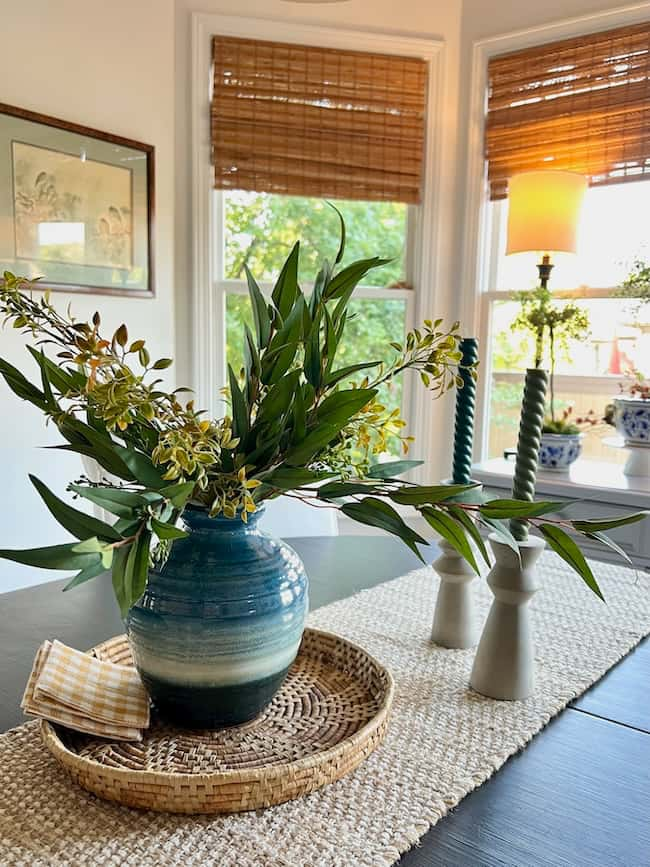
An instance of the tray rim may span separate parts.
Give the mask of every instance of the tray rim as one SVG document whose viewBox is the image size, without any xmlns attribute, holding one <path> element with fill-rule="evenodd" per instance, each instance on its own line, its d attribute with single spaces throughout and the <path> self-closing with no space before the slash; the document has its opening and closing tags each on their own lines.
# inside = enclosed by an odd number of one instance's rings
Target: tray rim
<svg viewBox="0 0 650 867">
<path fill-rule="evenodd" d="M 214 785 L 233 783 L 246 784 L 285 776 L 288 770 L 307 770 L 327 763 L 329 759 L 353 749 L 361 742 L 369 741 L 373 733 L 385 729 L 394 699 L 395 685 L 392 673 L 371 654 L 359 645 L 336 633 L 306 626 L 303 635 L 308 632 L 342 641 L 353 649 L 360 652 L 386 676 L 387 687 L 381 705 L 375 715 L 356 732 L 335 745 L 306 757 L 289 762 L 271 766 L 240 770 L 217 771 L 206 773 L 177 773 L 169 771 L 137 770 L 104 765 L 89 758 L 80 756 L 66 747 L 58 735 L 54 724 L 45 719 L 41 719 L 39 729 L 43 743 L 59 764 L 65 768 L 94 769 L 100 773 L 118 777 L 126 782 L 189 781 L 199 782 L 208 781 Z M 120 636 L 115 636 L 89 649 L 89 653 Z M 377 745 L 383 740 L 385 730 Z"/>
</svg>

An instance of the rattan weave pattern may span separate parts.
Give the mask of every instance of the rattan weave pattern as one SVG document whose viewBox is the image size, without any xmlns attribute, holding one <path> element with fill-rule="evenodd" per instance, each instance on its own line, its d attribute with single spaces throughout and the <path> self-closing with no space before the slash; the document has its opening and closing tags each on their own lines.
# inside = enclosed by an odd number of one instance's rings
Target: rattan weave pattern
<svg viewBox="0 0 650 867">
<path fill-rule="evenodd" d="M 379 745 L 385 733 L 394 688 L 390 674 L 362 649 L 330 633 L 307 628 L 298 657 L 283 686 L 266 711 L 253 723 L 219 731 L 190 732 L 168 727 L 155 719 L 140 743 L 112 742 L 43 722 L 40 729 L 46 746 L 81 786 L 102 797 L 135 807 L 182 813 L 238 812 L 282 803 L 312 791 L 349 773 Z M 122 664 L 133 664 L 126 636 L 119 636 L 95 648 L 98 658 Z"/>
<path fill-rule="evenodd" d="M 590 686 L 650 632 L 650 575 L 614 565 L 592 564 L 608 605 L 595 598 L 554 554 L 545 553 L 539 563 L 542 588 L 531 605 L 537 648 L 535 693 L 527 701 L 501 702 L 478 696 L 467 688 L 474 650 L 445 650 L 431 644 L 429 637 L 438 579 L 430 569 L 423 569 L 320 609 L 310 616 L 310 625 L 333 631 L 362 646 L 391 671 L 395 681 L 394 701 L 385 742 L 354 773 L 307 796 L 266 810 L 229 815 L 186 816 L 131 809 L 96 798 L 75 785 L 41 743 L 37 723 L 29 723 L 0 736 L 0 864 L 4 867 L 388 867 L 472 790 L 482 784 L 574 698 Z M 479 610 L 485 617 L 492 597 L 484 580 L 475 584 Z"/>
</svg>

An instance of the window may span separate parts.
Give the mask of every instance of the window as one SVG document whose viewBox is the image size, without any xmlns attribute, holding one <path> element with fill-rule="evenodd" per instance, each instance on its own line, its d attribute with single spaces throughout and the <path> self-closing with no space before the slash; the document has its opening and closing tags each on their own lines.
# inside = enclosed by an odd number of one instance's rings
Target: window
<svg viewBox="0 0 650 867">
<path fill-rule="evenodd" d="M 487 216 L 489 242 L 488 279 L 482 302 L 483 337 L 490 349 L 485 399 L 487 423 L 483 457 L 499 457 L 516 443 L 523 371 L 534 362 L 530 335 L 511 330 L 519 305 L 510 299 L 512 291 L 534 287 L 538 254 L 505 255 L 507 212 L 507 178 L 516 172 L 547 167 L 569 169 L 588 175 L 590 182 L 578 235 L 577 255 L 555 254 L 550 287 L 559 300 L 573 298 L 588 312 L 591 332 L 587 340 L 570 342 L 560 353 L 556 365 L 556 390 L 558 407 L 573 406 L 575 414 L 602 413 L 631 367 L 650 373 L 650 308 L 617 296 L 617 289 L 639 260 L 650 262 L 650 225 L 645 217 L 650 205 L 650 137 L 650 25 L 637 25 L 504 55 L 490 60 L 486 149 L 491 196 Z M 588 458 L 622 464 L 627 455 L 603 444 L 603 430 L 586 434 L 583 455 Z"/>
<path fill-rule="evenodd" d="M 416 56 L 398 56 L 217 35 L 213 40 L 211 135 L 214 184 L 212 207 L 213 283 L 217 310 L 225 311 L 224 350 L 218 384 L 225 383 L 225 361 L 238 370 L 242 362 L 243 323 L 251 320 L 244 265 L 250 268 L 264 292 L 268 293 L 295 239 L 301 239 L 301 286 L 308 293 L 323 258 L 335 259 L 339 241 L 339 220 L 326 201 L 331 198 L 344 217 L 348 230 L 344 265 L 356 259 L 377 255 L 393 258 L 389 264 L 369 274 L 352 299 L 345 343 L 340 350 L 341 364 L 374 358 L 380 361 L 390 357 L 390 342 L 400 340 L 406 328 L 414 325 L 413 252 L 424 168 L 425 110 L 428 74 L 428 62 Z M 398 382 L 383 397 L 408 412 L 408 397 Z"/>
<path fill-rule="evenodd" d="M 337 216 L 322 199 L 234 191 L 214 194 L 221 197 L 223 216 L 223 236 L 222 253 L 217 257 L 220 276 L 218 287 L 225 297 L 226 321 L 226 358 L 236 371 L 243 362 L 243 322 L 252 326 L 252 315 L 245 281 L 244 264 L 253 272 L 264 290 L 269 291 L 295 239 L 301 238 L 301 285 L 307 292 L 323 258 L 333 259 L 339 244 L 339 222 Z M 412 323 L 412 293 L 407 278 L 407 242 L 410 207 L 400 202 L 337 201 L 336 206 L 344 216 L 349 232 L 343 264 L 378 254 L 393 258 L 391 263 L 369 274 L 365 285 L 358 287 L 350 307 L 351 316 L 346 329 L 346 340 L 338 352 L 341 366 L 368 359 L 389 360 L 390 354 L 389 343 L 398 339 Z M 402 382 L 385 389 L 381 399 L 396 405 L 402 404 Z"/>
</svg>

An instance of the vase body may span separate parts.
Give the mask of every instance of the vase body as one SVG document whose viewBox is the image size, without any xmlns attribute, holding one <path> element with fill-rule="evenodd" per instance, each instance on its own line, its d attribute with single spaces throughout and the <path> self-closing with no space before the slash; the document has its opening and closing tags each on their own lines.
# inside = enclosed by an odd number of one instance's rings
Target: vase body
<svg viewBox="0 0 650 867">
<path fill-rule="evenodd" d="M 617 432 L 624 438 L 627 444 L 650 445 L 650 401 L 636 398 L 615 397 L 614 402 L 614 421 Z"/>
<path fill-rule="evenodd" d="M 161 717 L 175 725 L 188 728 L 214 728 L 239 724 L 257 717 L 278 691 L 299 648 L 308 607 L 307 578 L 301 560 L 291 547 L 258 529 L 259 509 L 245 525 L 240 519 L 210 518 L 205 509 L 189 506 L 182 515 L 190 536 L 175 541 L 165 565 L 151 571 L 144 595 L 128 613 L 127 628 L 136 667 Z"/>
<path fill-rule="evenodd" d="M 532 694 L 534 687 L 534 649 L 529 606 L 532 597 L 539 588 L 536 563 L 545 546 L 544 540 L 534 537 L 518 543 L 520 560 L 512 549 L 491 533 L 489 540 L 496 561 L 486 580 L 495 596 L 479 642 L 470 678 L 470 685 L 475 691 L 492 698 L 504 700 L 521 700 Z"/>
<path fill-rule="evenodd" d="M 561 434 L 543 433 L 541 437 L 539 456 L 539 466 L 545 470 L 558 471 L 565 471 L 577 460 L 581 453 L 583 436 L 581 433 L 575 434 Z"/>
<path fill-rule="evenodd" d="M 441 579 L 434 611 L 431 638 L 436 644 L 449 649 L 466 649 L 475 646 L 478 640 L 478 622 L 475 608 L 473 580 L 476 576 L 472 568 L 448 541 L 441 539 L 438 543 L 443 553 L 432 565 Z"/>
</svg>

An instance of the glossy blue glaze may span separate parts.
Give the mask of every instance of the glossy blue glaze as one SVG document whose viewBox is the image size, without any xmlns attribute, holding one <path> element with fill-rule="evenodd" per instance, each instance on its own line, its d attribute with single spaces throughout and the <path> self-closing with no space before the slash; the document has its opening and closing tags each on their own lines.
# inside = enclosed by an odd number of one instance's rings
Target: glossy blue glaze
<svg viewBox="0 0 650 867">
<path fill-rule="evenodd" d="M 539 467 L 548 470 L 566 470 L 580 456 L 582 449 L 582 434 L 559 434 L 543 433 L 541 439 L 539 454 Z"/>
<path fill-rule="evenodd" d="M 615 410 L 614 419 L 617 432 L 624 437 L 627 443 L 649 445 L 650 441 L 650 400 L 646 400 L 630 398 L 614 398 Z"/>
<path fill-rule="evenodd" d="M 292 547 L 260 530 L 257 525 L 262 509 L 250 516 L 248 525 L 238 519 L 210 518 L 205 509 L 189 506 L 182 516 L 191 535 L 174 543 L 168 559 L 160 569 L 151 571 L 145 594 L 128 613 L 127 628 L 138 670 L 160 714 L 173 723 L 190 728 L 211 728 L 242 723 L 258 715 L 278 691 L 298 650 L 308 608 L 307 579 L 302 562 Z"/>
</svg>

